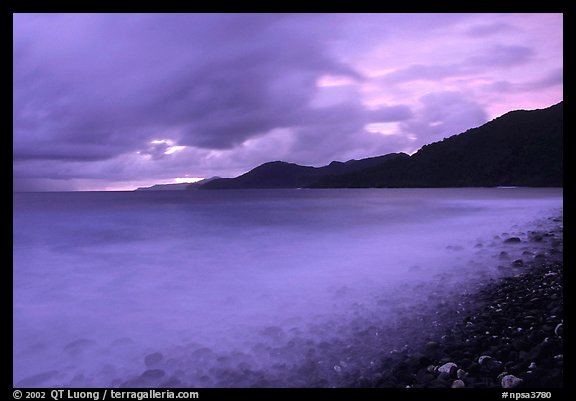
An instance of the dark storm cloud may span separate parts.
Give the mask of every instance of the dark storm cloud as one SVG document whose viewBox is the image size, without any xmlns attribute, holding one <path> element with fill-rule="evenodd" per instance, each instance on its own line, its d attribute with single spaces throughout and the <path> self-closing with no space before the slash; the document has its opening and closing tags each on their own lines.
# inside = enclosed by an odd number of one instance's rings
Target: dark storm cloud
<svg viewBox="0 0 576 401">
<path fill-rule="evenodd" d="M 15 131 L 15 155 L 17 159 L 38 157 L 72 159 L 110 158 L 141 146 L 147 141 L 167 135 L 181 144 L 216 149 L 230 148 L 255 135 L 260 135 L 274 128 L 293 125 L 313 114 L 308 105 L 314 93 L 316 80 L 322 73 L 360 77 L 355 71 L 329 57 L 322 46 L 323 32 L 314 29 L 317 18 L 312 16 L 295 20 L 285 16 L 253 15 L 181 15 L 137 16 L 70 15 L 51 17 L 31 16 L 40 26 L 34 27 L 48 37 L 14 40 Z M 36 142 L 36 135 L 50 140 L 32 152 L 26 149 Z M 49 32 L 60 23 L 67 25 L 68 32 Z M 91 29 L 97 28 L 99 35 L 92 35 Z M 59 42 L 66 33 L 65 43 Z"/>
</svg>

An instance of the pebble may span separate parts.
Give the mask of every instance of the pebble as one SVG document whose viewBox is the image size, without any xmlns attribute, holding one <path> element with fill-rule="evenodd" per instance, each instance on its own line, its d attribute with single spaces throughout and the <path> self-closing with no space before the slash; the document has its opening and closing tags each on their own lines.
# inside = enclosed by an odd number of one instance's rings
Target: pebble
<svg viewBox="0 0 576 401">
<path fill-rule="evenodd" d="M 458 380 L 454 380 L 454 381 L 451 386 L 453 388 L 462 388 L 466 387 L 465 382 L 459 379 Z"/>
<path fill-rule="evenodd" d="M 515 388 L 519 386 L 523 381 L 523 380 L 515 376 L 510 374 L 503 377 L 501 381 L 501 387 L 504 388 Z"/>
<path fill-rule="evenodd" d="M 163 359 L 164 358 L 162 353 L 158 352 L 154 352 L 145 356 L 144 361 L 144 362 L 147 367 L 151 367 L 159 364 Z"/>
<path fill-rule="evenodd" d="M 70 354 L 78 354 L 96 345 L 96 342 L 92 340 L 86 339 L 79 339 L 72 342 L 71 342 L 64 347 L 64 351 L 65 351 Z"/>
<path fill-rule="evenodd" d="M 153 369 L 149 370 L 144 371 L 141 376 L 142 378 L 151 379 L 157 379 L 162 377 L 165 375 L 165 371 L 160 369 Z"/>
<path fill-rule="evenodd" d="M 557 336 L 561 337 L 563 333 L 563 325 L 564 324 L 560 323 L 555 327 L 554 332 L 556 335 Z"/>
<path fill-rule="evenodd" d="M 419 358 L 427 357 L 420 362 L 406 362 L 419 360 L 411 356 L 407 358 L 397 354 L 397 363 L 405 367 L 392 377 L 386 372 L 392 372 L 394 367 L 387 369 L 373 387 L 403 387 L 410 385 L 415 388 L 427 387 L 458 388 L 492 387 L 511 388 L 521 387 L 538 388 L 557 388 L 563 386 L 563 294 L 563 269 L 562 260 L 551 256 L 551 238 L 542 231 L 543 241 L 533 241 L 540 232 L 529 232 L 526 240 L 539 247 L 526 252 L 527 247 L 512 252 L 512 246 L 501 254 L 500 258 L 509 258 L 506 269 L 502 269 L 503 277 L 483 283 L 471 292 L 461 293 L 462 299 L 458 301 L 458 309 L 465 313 L 453 312 L 454 325 L 445 324 L 441 315 L 435 318 L 439 323 L 433 327 L 445 327 L 445 331 L 429 336 L 423 344 Z M 501 235 L 500 240 L 511 244 L 524 242 L 518 237 Z M 446 313 L 447 304 L 436 308 L 436 315 Z M 521 273 L 513 269 L 513 264 L 523 267 Z M 524 249 L 522 259 L 517 258 Z"/>
<path fill-rule="evenodd" d="M 457 366 L 456 364 L 452 362 L 448 362 L 439 367 L 438 370 L 439 373 L 446 373 L 450 374 L 452 370 L 452 369 L 457 368 Z"/>
<path fill-rule="evenodd" d="M 493 359 L 491 356 L 483 355 L 478 358 L 478 364 L 483 365 L 483 364 L 487 364 L 489 361 Z"/>
</svg>

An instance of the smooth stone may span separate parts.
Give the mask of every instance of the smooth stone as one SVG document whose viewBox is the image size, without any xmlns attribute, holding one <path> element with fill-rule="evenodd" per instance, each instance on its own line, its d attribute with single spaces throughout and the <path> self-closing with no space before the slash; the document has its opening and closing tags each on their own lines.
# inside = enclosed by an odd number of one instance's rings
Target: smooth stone
<svg viewBox="0 0 576 401">
<path fill-rule="evenodd" d="M 458 379 L 462 380 L 468 376 L 468 374 L 465 370 L 461 369 L 458 369 L 456 373 Z"/>
<path fill-rule="evenodd" d="M 510 375 L 508 374 L 510 373 L 505 371 L 501 373 L 497 376 L 497 379 L 500 383 L 502 380 L 502 378 L 508 375 Z"/>
<path fill-rule="evenodd" d="M 92 340 L 84 339 L 79 339 L 69 343 L 64 347 L 64 351 L 65 351 L 72 354 L 76 354 L 83 351 L 96 345 L 96 342 Z"/>
<path fill-rule="evenodd" d="M 487 362 L 493 360 L 494 359 L 490 356 L 484 355 L 478 358 L 478 364 L 483 365 L 489 363 Z"/>
<path fill-rule="evenodd" d="M 157 379 L 162 377 L 166 374 L 164 370 L 158 369 L 153 369 L 149 370 L 144 371 L 141 376 L 142 378 L 151 379 Z"/>
<path fill-rule="evenodd" d="M 455 363 L 451 362 L 447 362 L 438 368 L 438 372 L 441 373 L 445 373 L 450 374 L 452 370 L 452 369 L 457 368 L 457 365 Z"/>
<path fill-rule="evenodd" d="M 561 337 L 563 333 L 563 323 L 560 323 L 555 327 L 554 332 L 556 335 Z"/>
<path fill-rule="evenodd" d="M 459 380 L 454 380 L 454 381 L 451 386 L 453 388 L 462 388 L 466 387 L 465 383 L 462 380 L 458 379 Z"/>
<path fill-rule="evenodd" d="M 502 378 L 501 383 L 501 387 L 504 388 L 515 388 L 519 386 L 523 381 L 523 380 L 513 375 L 507 375 Z"/>
<path fill-rule="evenodd" d="M 159 352 L 156 352 L 149 354 L 144 357 L 144 362 L 146 366 L 150 367 L 159 364 L 164 358 L 163 354 Z"/>
<path fill-rule="evenodd" d="M 510 237 L 503 241 L 505 243 L 520 243 L 521 241 L 521 239 L 517 237 Z"/>
<path fill-rule="evenodd" d="M 524 265 L 524 263 L 522 259 L 518 259 L 513 261 L 513 266 L 518 267 L 523 267 Z"/>
</svg>

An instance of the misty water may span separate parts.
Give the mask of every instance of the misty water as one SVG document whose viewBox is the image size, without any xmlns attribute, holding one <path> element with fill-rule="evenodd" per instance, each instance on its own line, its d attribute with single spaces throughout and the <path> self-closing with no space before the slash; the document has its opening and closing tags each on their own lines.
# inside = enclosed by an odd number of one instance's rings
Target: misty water
<svg viewBox="0 0 576 401">
<path fill-rule="evenodd" d="M 344 386 L 353 378 L 375 369 L 382 357 L 403 347 L 415 345 L 446 322 L 433 320 L 439 304 L 446 305 L 489 280 L 515 271 L 503 268 L 500 253 L 504 248 L 513 258 L 524 250 L 502 242 L 509 236 L 522 236 L 532 229 L 546 229 L 549 219 L 562 211 L 562 189 L 489 188 L 461 189 L 262 190 L 138 192 L 16 193 L 13 197 L 13 384 L 20 387 L 251 387 L 321 387 Z M 430 318 L 413 320 L 419 314 Z"/>
</svg>

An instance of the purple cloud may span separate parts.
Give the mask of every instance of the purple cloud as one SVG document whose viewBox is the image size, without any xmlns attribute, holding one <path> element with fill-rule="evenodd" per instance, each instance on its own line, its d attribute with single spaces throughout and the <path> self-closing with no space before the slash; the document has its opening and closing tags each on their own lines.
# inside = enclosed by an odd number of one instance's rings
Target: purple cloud
<svg viewBox="0 0 576 401">
<path fill-rule="evenodd" d="M 519 95 L 538 91 L 542 102 L 558 102 L 562 96 L 562 16 L 486 14 L 15 14 L 13 53 L 13 144 L 15 188 L 41 188 L 44 179 L 47 187 L 93 189 L 146 180 L 152 183 L 187 176 L 235 175 L 272 158 L 313 165 L 398 151 L 412 151 L 442 135 L 454 134 L 495 117 L 498 112 L 533 105 Z M 381 134 L 374 130 L 374 123 L 389 124 Z"/>
<path fill-rule="evenodd" d="M 525 63 L 530 61 L 534 54 L 534 50 L 530 46 L 510 45 L 493 45 L 482 54 L 472 56 L 467 60 L 467 64 L 471 64 L 482 67 L 489 66 L 511 66 Z"/>
<path fill-rule="evenodd" d="M 474 37 L 483 38 L 487 37 L 501 34 L 507 32 L 513 31 L 516 29 L 508 23 L 500 22 L 495 22 L 493 23 L 485 23 L 471 26 L 465 31 L 466 35 Z"/>
</svg>

